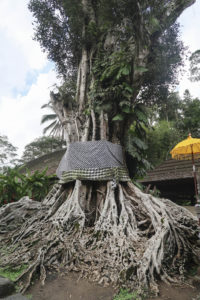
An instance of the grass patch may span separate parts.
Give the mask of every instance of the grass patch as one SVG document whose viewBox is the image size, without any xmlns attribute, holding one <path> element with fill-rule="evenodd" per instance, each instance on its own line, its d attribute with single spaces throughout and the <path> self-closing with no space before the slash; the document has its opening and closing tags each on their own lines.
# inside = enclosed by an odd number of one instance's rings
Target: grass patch
<svg viewBox="0 0 200 300">
<path fill-rule="evenodd" d="M 139 296 L 137 292 L 131 292 L 131 293 L 126 289 L 121 289 L 118 295 L 115 296 L 113 300 L 141 300 L 145 298 L 141 298 L 140 294 Z"/>
<path fill-rule="evenodd" d="M 22 265 L 16 268 L 0 268 L 0 276 L 6 277 L 7 278 L 11 280 L 11 281 L 15 281 L 24 271 L 25 270 L 27 269 L 28 265 L 24 265 L 26 264 Z"/>
</svg>

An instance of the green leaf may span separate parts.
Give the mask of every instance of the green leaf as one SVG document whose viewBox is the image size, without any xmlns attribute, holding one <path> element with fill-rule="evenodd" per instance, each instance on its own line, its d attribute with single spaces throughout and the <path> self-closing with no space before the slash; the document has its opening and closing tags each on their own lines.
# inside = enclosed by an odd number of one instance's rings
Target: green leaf
<svg viewBox="0 0 200 300">
<path fill-rule="evenodd" d="M 125 75 L 129 75 L 130 73 L 130 66 L 124 66 L 124 67 L 120 69 L 122 74 Z"/>
<path fill-rule="evenodd" d="M 58 117 L 57 116 L 56 114 L 45 114 L 47 115 L 43 115 L 41 120 L 41 124 L 42 124 L 50 120 L 54 120 Z"/>
<path fill-rule="evenodd" d="M 160 28 L 160 24 L 157 18 L 153 17 L 150 19 L 150 23 L 152 27 L 151 32 L 154 32 Z"/>
<path fill-rule="evenodd" d="M 137 115 L 138 120 L 144 122 L 146 124 L 148 121 L 146 114 L 141 111 L 137 109 L 135 111 L 136 117 Z"/>
<path fill-rule="evenodd" d="M 122 107 L 125 106 L 130 106 L 130 102 L 128 101 L 122 101 L 118 104 Z"/>
<path fill-rule="evenodd" d="M 137 137 L 133 137 L 132 140 L 136 145 L 137 147 L 143 150 L 146 150 L 148 148 L 146 144 L 140 139 Z"/>
<path fill-rule="evenodd" d="M 114 116 L 112 120 L 115 121 L 120 121 L 124 120 L 124 116 L 120 114 L 117 114 L 115 117 Z"/>
<path fill-rule="evenodd" d="M 148 71 L 148 69 L 142 66 L 139 66 L 135 68 L 135 70 L 141 73 L 143 73 Z"/>
<path fill-rule="evenodd" d="M 35 182 L 34 185 L 39 187 L 43 187 L 43 184 L 39 182 Z"/>
<path fill-rule="evenodd" d="M 131 86 L 127 86 L 126 85 L 125 90 L 131 93 L 132 95 L 133 91 L 133 88 L 129 87 Z"/>
<path fill-rule="evenodd" d="M 126 106 L 122 108 L 122 111 L 125 113 L 130 114 L 132 112 L 130 107 Z"/>
</svg>

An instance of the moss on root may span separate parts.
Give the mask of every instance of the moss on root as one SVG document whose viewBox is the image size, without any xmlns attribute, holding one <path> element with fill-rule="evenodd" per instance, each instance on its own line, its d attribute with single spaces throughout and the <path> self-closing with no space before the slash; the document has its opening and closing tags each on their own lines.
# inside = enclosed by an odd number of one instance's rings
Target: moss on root
<svg viewBox="0 0 200 300">
<path fill-rule="evenodd" d="M 23 265 L 20 266 L 15 268 L 0 268 L 0 276 L 6 277 L 7 278 L 11 280 L 12 281 L 16 281 L 21 274 L 27 269 L 28 265 L 23 264 Z"/>
</svg>

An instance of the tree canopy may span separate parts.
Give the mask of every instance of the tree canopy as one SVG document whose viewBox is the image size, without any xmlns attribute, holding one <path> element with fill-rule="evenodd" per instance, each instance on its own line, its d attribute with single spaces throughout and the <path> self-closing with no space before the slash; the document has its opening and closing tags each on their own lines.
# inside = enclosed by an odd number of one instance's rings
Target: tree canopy
<svg viewBox="0 0 200 300">
<path fill-rule="evenodd" d="M 122 144 L 133 158 L 139 162 L 136 168 L 142 170 L 146 161 L 143 156 L 145 135 L 145 131 L 148 126 L 147 113 L 143 113 L 145 106 L 150 106 L 156 102 L 161 107 L 164 102 L 168 108 L 169 93 L 168 88 L 177 82 L 177 73 L 183 64 L 183 57 L 185 49 L 179 37 L 179 25 L 175 22 L 177 18 L 186 7 L 190 5 L 193 1 L 151 1 L 116 0 L 86 1 L 30 0 L 29 7 L 35 18 L 35 39 L 40 42 L 41 47 L 56 64 L 58 74 L 64 79 L 63 84 L 56 93 L 52 93 L 50 104 L 57 116 L 57 121 L 55 115 L 45 116 L 43 121 L 51 117 L 53 121 L 46 129 L 62 126 L 68 143 L 81 139 L 83 128 L 89 122 L 93 136 L 88 139 L 105 138 Z M 74 123 L 75 119 L 77 123 L 73 128 L 69 129 L 69 122 Z M 139 125 L 133 131 L 135 124 Z M 99 121 L 103 117 L 105 121 Z M 108 124 L 103 126 L 103 122 Z"/>
<path fill-rule="evenodd" d="M 4 169 L 2 168 L 8 166 L 12 166 L 16 164 L 18 160 L 17 159 L 17 148 L 10 143 L 7 136 L 3 135 L 0 135 L 0 170 Z"/>
<path fill-rule="evenodd" d="M 25 146 L 25 148 L 22 157 L 22 162 L 27 162 L 35 159 L 41 156 L 55 151 L 60 149 L 65 148 L 65 141 L 64 141 L 61 139 L 54 137 L 47 137 L 44 136 L 37 138 L 32 142 Z"/>
</svg>

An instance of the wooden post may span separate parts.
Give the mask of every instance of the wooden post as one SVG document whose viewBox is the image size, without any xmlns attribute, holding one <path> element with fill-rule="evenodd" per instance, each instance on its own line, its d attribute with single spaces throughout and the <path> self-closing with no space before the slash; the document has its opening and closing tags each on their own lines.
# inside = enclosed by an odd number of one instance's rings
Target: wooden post
<svg viewBox="0 0 200 300">
<path fill-rule="evenodd" d="M 193 168 L 194 182 L 195 190 L 196 198 L 196 202 L 198 202 L 199 196 L 198 196 L 197 181 L 196 171 L 195 167 L 194 158 L 193 147 L 191 144 L 192 154 L 192 160 Z"/>
<path fill-rule="evenodd" d="M 200 238 L 200 198 L 198 194 L 197 202 L 195 206 L 195 208 L 197 216 L 199 223 L 199 240 Z M 200 174 L 198 169 L 197 176 L 197 191 L 200 192 Z"/>
<path fill-rule="evenodd" d="M 197 178 L 195 166 L 194 162 L 194 158 L 193 147 L 191 144 L 192 154 L 192 161 L 193 167 L 194 181 L 195 189 L 196 199 L 196 203 L 195 208 L 198 220 L 199 228 L 199 240 L 200 238 L 200 201 L 198 193 L 199 184 L 199 180 L 198 180 L 198 184 L 197 182 Z M 199 179 L 199 176 L 198 174 L 198 179 Z"/>
<path fill-rule="evenodd" d="M 197 183 L 197 188 L 198 196 L 197 203 L 200 203 L 200 171 L 198 168 L 196 173 Z"/>
</svg>

